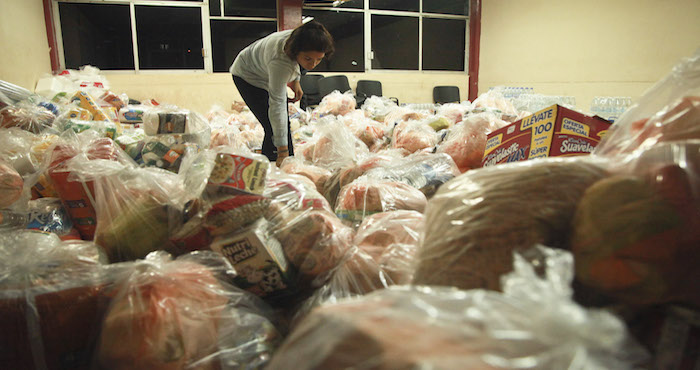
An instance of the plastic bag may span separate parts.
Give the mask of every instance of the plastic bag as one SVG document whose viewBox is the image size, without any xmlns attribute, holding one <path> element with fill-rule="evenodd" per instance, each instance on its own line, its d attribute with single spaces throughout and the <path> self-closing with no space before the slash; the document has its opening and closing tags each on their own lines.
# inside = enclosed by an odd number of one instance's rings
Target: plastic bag
<svg viewBox="0 0 700 370">
<path fill-rule="evenodd" d="M 503 284 L 504 293 L 478 290 L 468 291 L 430 287 L 392 287 L 357 298 L 323 306 L 315 310 L 296 327 L 271 359 L 268 369 L 283 369 L 293 362 L 298 369 L 333 368 L 393 369 L 416 368 L 462 369 L 631 369 L 647 360 L 647 354 L 629 338 L 624 325 L 618 318 L 604 311 L 583 309 L 571 300 L 572 257 L 567 252 L 548 249 L 541 249 L 546 258 L 534 261 L 546 269 L 546 276 L 538 277 L 533 265 L 520 256 L 515 257 L 514 272 L 505 277 Z"/>
<path fill-rule="evenodd" d="M 19 103 L 16 105 L 10 106 L 0 109 L 0 128 L 18 127 L 24 130 L 34 133 L 39 133 L 51 127 L 56 118 L 55 114 L 46 108 L 28 103 Z"/>
<path fill-rule="evenodd" d="M 660 143 L 624 161 L 617 162 L 612 175 L 591 185 L 582 196 L 573 219 L 570 245 L 576 260 L 576 277 L 584 291 L 580 296 L 590 304 L 622 304 L 636 308 L 671 303 L 700 307 L 700 298 L 696 283 L 700 278 L 696 263 L 700 257 L 700 140 L 682 142 Z"/>
<path fill-rule="evenodd" d="M 554 247 L 563 247 L 567 245 L 570 226 L 578 202 L 587 188 L 607 175 L 604 169 L 589 157 L 585 157 L 592 160 L 554 158 L 509 164 L 469 171 L 441 187 L 426 207 L 426 229 L 417 258 L 417 268 L 414 279 L 414 284 L 454 286 L 465 289 L 483 288 L 498 289 L 500 276 L 511 270 L 513 251 L 525 249 L 539 242 Z"/>
<path fill-rule="evenodd" d="M 480 168 L 486 146 L 487 137 L 489 133 L 505 126 L 509 124 L 498 118 L 492 113 L 485 112 L 467 116 L 464 120 L 462 124 L 456 125 L 450 132 L 446 139 L 437 147 L 437 152 L 450 154 L 462 173 L 471 169 Z"/>
<path fill-rule="evenodd" d="M 369 152 L 367 146 L 354 136 L 350 130 L 345 125 L 343 120 L 330 116 L 332 117 L 326 117 L 318 121 L 316 134 L 318 139 L 312 148 L 312 152 L 311 161 L 316 165 L 331 170 L 333 170 L 355 162 L 367 156 Z"/>
<path fill-rule="evenodd" d="M 436 115 L 443 116 L 447 118 L 454 124 L 461 122 L 464 118 L 473 108 L 471 104 L 467 101 L 459 103 L 448 103 L 440 105 L 437 110 Z"/>
<path fill-rule="evenodd" d="M 59 198 L 41 198 L 29 201 L 27 223 L 26 228 L 40 231 L 53 233 L 57 235 L 63 240 L 80 239 L 80 235 L 77 230 L 73 228 L 73 223 Z"/>
<path fill-rule="evenodd" d="M 0 325 L 3 329 L 0 338 L 6 351 L 2 357 L 3 368 L 12 369 L 89 369 L 93 351 L 105 306 L 106 295 L 105 290 L 109 282 L 100 265 L 106 260 L 101 254 L 98 247 L 92 243 L 80 241 L 61 242 L 56 234 L 24 230 L 10 233 L 0 232 Z"/>
<path fill-rule="evenodd" d="M 514 122 L 518 120 L 520 116 L 520 112 L 516 110 L 511 101 L 505 98 L 501 91 L 494 89 L 481 94 L 478 98 L 473 101 L 473 112 L 478 113 L 486 111 L 491 112 L 497 115 L 500 115 L 500 119 L 509 122 Z"/>
<path fill-rule="evenodd" d="M 348 126 L 355 136 L 367 146 L 371 152 L 376 152 L 382 149 L 387 145 L 389 141 L 385 134 L 386 128 L 383 124 L 363 117 L 359 119 L 354 119 L 347 123 Z"/>
<path fill-rule="evenodd" d="M 429 118 L 421 121 L 409 121 L 397 124 L 393 129 L 392 138 L 392 148 L 399 149 L 404 149 L 411 153 L 422 151 L 432 151 L 434 147 L 438 142 L 438 137 L 436 133 L 428 124 Z"/>
<path fill-rule="evenodd" d="M 659 142 L 683 140 L 700 138 L 700 94 L 700 49 L 692 56 L 681 60 L 668 75 L 659 81 L 630 107 L 611 128 L 607 135 L 595 149 L 594 154 L 599 155 L 614 155 L 618 153 L 629 153 L 638 149 L 643 150 Z"/>
<path fill-rule="evenodd" d="M 92 172 L 100 168 L 94 166 L 93 160 L 108 160 L 122 166 L 135 166 L 134 162 L 110 139 L 100 137 L 99 133 L 91 130 L 75 135 L 70 132 L 62 136 L 51 149 L 47 172 L 51 182 L 58 195 L 64 203 L 73 223 L 84 240 L 93 240 L 97 219 L 95 208 L 95 192 L 93 181 L 97 174 Z M 77 178 L 73 172 L 87 172 L 89 178 Z"/>
<path fill-rule="evenodd" d="M 8 164 L 1 160 L 0 161 L 0 209 L 8 207 L 21 198 L 24 186 L 24 180 L 15 169 Z"/>
<path fill-rule="evenodd" d="M 332 173 L 328 170 L 311 164 L 305 163 L 301 157 L 290 157 L 285 159 L 280 168 L 280 170 L 287 173 L 300 175 L 308 178 L 312 181 L 319 192 L 323 192 L 326 181 L 331 177 Z"/>
<path fill-rule="evenodd" d="M 427 197 L 432 197 L 440 186 L 452 179 L 461 173 L 450 156 L 443 153 L 430 153 L 418 152 L 403 158 L 398 159 L 388 163 L 384 166 L 376 167 L 367 171 L 364 176 L 372 179 L 398 181 L 405 183 L 421 191 Z"/>
<path fill-rule="evenodd" d="M 357 227 L 364 218 L 376 213 L 397 210 L 415 210 L 423 213 L 427 202 L 425 195 L 417 189 L 402 182 L 372 179 L 367 177 L 361 177 L 346 186 L 340 191 L 336 205 L 335 212 L 345 223 Z"/>
<path fill-rule="evenodd" d="M 117 282 L 117 290 L 104 319 L 97 352 L 97 366 L 107 369 L 161 369 L 190 368 L 205 369 L 259 367 L 264 365 L 270 355 L 279 336 L 275 328 L 265 316 L 267 312 L 266 306 L 251 296 L 220 279 L 230 272 L 230 266 L 220 257 L 210 252 L 191 254 L 172 260 L 165 252 L 149 254 L 145 260 L 126 266 Z"/>
<path fill-rule="evenodd" d="M 398 108 L 398 106 L 395 102 L 390 99 L 386 97 L 372 96 L 366 98 L 361 108 L 365 113 L 365 115 L 374 120 L 379 122 L 383 122 L 388 114 L 393 110 Z"/>
<path fill-rule="evenodd" d="M 326 115 L 342 116 L 354 111 L 356 107 L 356 101 L 352 91 L 342 93 L 336 90 L 325 96 L 323 98 L 317 107 L 313 110 L 313 117 L 322 117 Z"/>
</svg>

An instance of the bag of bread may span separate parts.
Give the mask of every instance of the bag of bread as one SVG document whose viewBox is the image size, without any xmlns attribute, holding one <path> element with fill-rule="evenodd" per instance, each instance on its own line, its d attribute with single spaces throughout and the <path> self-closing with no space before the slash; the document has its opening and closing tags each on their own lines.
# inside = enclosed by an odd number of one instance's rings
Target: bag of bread
<svg viewBox="0 0 700 370">
<path fill-rule="evenodd" d="M 3 344 L 3 349 L 0 353 L 0 364 L 7 369 L 89 369 L 102 318 L 108 302 L 106 291 L 109 286 L 109 279 L 102 266 L 106 259 L 95 244 L 82 241 L 61 241 L 57 235 L 37 231 L 0 232 L 0 328 L 0 340 Z"/>
<path fill-rule="evenodd" d="M 263 365 L 269 357 L 279 336 L 275 328 L 265 316 L 269 310 L 261 301 L 221 279 L 231 272 L 231 268 L 223 258 L 211 252 L 198 252 L 186 255 L 174 260 L 165 252 L 155 252 L 138 262 L 121 264 L 116 283 L 116 291 L 104 319 L 97 348 L 96 365 L 105 369 L 180 369 L 184 368 L 213 369 L 236 367 L 246 364 Z"/>
<path fill-rule="evenodd" d="M 450 288 L 397 286 L 377 291 L 364 296 L 327 304 L 315 309 L 294 328 L 271 360 L 268 369 L 285 369 L 293 362 L 298 369 L 409 369 L 420 368 L 443 369 L 569 369 L 573 368 L 592 369 L 605 368 L 632 369 L 643 364 L 648 357 L 644 351 L 630 339 L 623 323 L 615 316 L 605 311 L 584 309 L 571 299 L 572 258 L 568 252 L 542 248 L 540 253 L 545 255 L 531 262 L 520 255 L 515 257 L 514 271 L 503 279 L 503 293 L 480 290 L 463 291 Z M 537 269 L 545 269 L 544 277 L 537 274 Z"/>
<path fill-rule="evenodd" d="M 39 133 L 51 127 L 57 116 L 52 111 L 44 107 L 23 102 L 0 109 L 0 127 L 3 128 L 17 127 L 33 133 Z"/>
<path fill-rule="evenodd" d="M 469 171 L 441 187 L 429 202 L 425 212 L 425 233 L 418 252 L 414 284 L 455 286 L 464 289 L 484 288 L 489 289 L 498 289 L 500 276 L 511 270 L 513 252 L 541 243 L 555 247 L 567 246 L 570 227 L 578 202 L 587 188 L 607 175 L 599 163 L 589 156 L 585 159 L 555 158 L 509 164 Z"/>
</svg>

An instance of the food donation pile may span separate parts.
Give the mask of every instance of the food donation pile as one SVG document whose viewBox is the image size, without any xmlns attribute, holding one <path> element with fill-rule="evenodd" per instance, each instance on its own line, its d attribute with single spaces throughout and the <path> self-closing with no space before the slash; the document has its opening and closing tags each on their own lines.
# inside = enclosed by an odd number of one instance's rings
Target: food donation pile
<svg viewBox="0 0 700 370">
<path fill-rule="evenodd" d="M 111 91 L 93 67 L 67 72 L 39 95 L 0 80 L 0 274 L 1 368 L 20 369 L 275 369 L 400 368 L 471 369 L 616 369 L 696 367 L 700 319 L 700 269 L 700 146 L 700 58 L 699 54 L 681 61 L 612 126 L 586 132 L 586 123 L 596 119 L 557 105 L 537 112 L 520 111 L 495 90 L 474 100 L 417 110 L 381 97 L 369 97 L 360 108 L 350 93 L 331 92 L 316 108 L 303 111 L 290 104 L 295 154 L 278 167 L 258 153 L 264 134 L 254 115 L 241 104 L 203 114 L 150 100 L 142 103 Z M 531 127 L 533 149 L 559 135 L 582 140 L 599 135 L 578 155 L 506 156 L 484 167 L 484 159 L 507 135 Z M 535 121 L 550 115 L 553 132 L 545 136 Z"/>
</svg>

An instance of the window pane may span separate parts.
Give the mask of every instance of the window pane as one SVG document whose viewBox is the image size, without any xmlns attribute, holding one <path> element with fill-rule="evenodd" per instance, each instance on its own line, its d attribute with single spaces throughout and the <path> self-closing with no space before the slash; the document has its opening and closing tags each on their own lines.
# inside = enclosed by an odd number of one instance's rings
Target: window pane
<svg viewBox="0 0 700 370">
<path fill-rule="evenodd" d="M 333 56 L 329 58 L 325 58 L 314 70 L 316 72 L 361 72 L 365 70 L 364 57 L 364 17 L 363 13 L 357 12 L 351 12 L 320 10 L 309 10 L 303 9 L 303 16 L 314 17 L 314 20 L 323 24 L 329 31 L 334 38 L 335 46 L 335 52 Z"/>
<path fill-rule="evenodd" d="M 150 6 L 136 6 L 135 10 L 137 26 L 137 37 L 139 56 L 139 64 L 141 69 L 204 69 L 204 62 L 201 50 L 203 43 L 202 39 L 201 8 Z"/>
<path fill-rule="evenodd" d="M 466 20 L 445 19 L 427 18 L 423 18 L 423 70 L 437 70 L 464 71 L 465 57 L 465 44 L 466 24 Z"/>
<path fill-rule="evenodd" d="M 59 11 L 66 68 L 76 69 L 84 65 L 92 65 L 103 70 L 134 69 L 133 47 L 131 37 L 131 25 L 128 5 L 111 5 L 67 3 L 59 3 Z"/>
<path fill-rule="evenodd" d="M 221 16 L 221 5 L 220 0 L 209 0 L 209 6 L 210 16 Z"/>
<path fill-rule="evenodd" d="M 304 0 L 304 6 L 313 7 L 328 7 L 341 8 L 345 8 L 364 9 L 364 0 L 348 0 L 333 7 L 331 0 Z"/>
<path fill-rule="evenodd" d="M 418 17 L 412 17 L 390 16 L 378 15 L 372 15 L 371 39 L 372 49 L 374 56 L 372 63 L 372 69 L 393 69 L 414 70 L 418 70 Z"/>
<path fill-rule="evenodd" d="M 211 23 L 213 68 L 214 72 L 228 72 L 230 66 L 239 52 L 253 42 L 270 34 L 276 31 L 276 22 L 244 21 L 235 21 L 213 20 Z"/>
<path fill-rule="evenodd" d="M 419 0 L 370 0 L 370 9 L 390 10 L 405 11 L 412 11 L 419 12 Z"/>
<path fill-rule="evenodd" d="M 276 0 L 224 0 L 224 12 L 226 16 L 248 16 L 265 17 L 276 18 Z"/>
<path fill-rule="evenodd" d="M 423 0 L 423 12 L 426 13 L 450 14 L 459 15 L 468 15 L 468 0 Z"/>
</svg>

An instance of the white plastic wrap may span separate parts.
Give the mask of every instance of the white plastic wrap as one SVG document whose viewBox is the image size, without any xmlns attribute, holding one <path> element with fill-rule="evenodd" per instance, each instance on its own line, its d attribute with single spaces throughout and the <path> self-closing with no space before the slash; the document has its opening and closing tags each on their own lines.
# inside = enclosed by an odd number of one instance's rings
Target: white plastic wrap
<svg viewBox="0 0 700 370">
<path fill-rule="evenodd" d="M 314 110 L 313 113 L 313 117 L 322 117 L 326 115 L 332 115 L 339 116 L 345 115 L 355 110 L 356 106 L 356 101 L 352 91 L 342 93 L 336 90 L 325 96 Z"/>
<path fill-rule="evenodd" d="M 567 252 L 541 248 L 540 253 L 546 257 L 530 263 L 520 256 L 515 257 L 514 271 L 503 279 L 503 293 L 482 290 L 464 291 L 431 287 L 395 287 L 375 292 L 367 296 L 326 305 L 316 309 L 297 326 L 275 354 L 268 368 L 283 369 L 293 362 L 298 369 L 393 369 L 416 368 L 447 369 L 634 369 L 647 359 L 646 353 L 630 340 L 623 323 L 616 317 L 604 311 L 583 309 L 571 300 L 572 257 Z M 545 268 L 545 277 L 538 276 L 535 266 Z"/>
<path fill-rule="evenodd" d="M 489 133 L 498 129 L 506 126 L 508 123 L 498 118 L 495 114 L 488 112 L 467 115 L 462 123 L 453 127 L 447 137 L 437 148 L 437 153 L 445 153 L 451 156 L 462 173 L 471 169 L 480 168 L 486 146 L 487 137 Z"/>
</svg>

